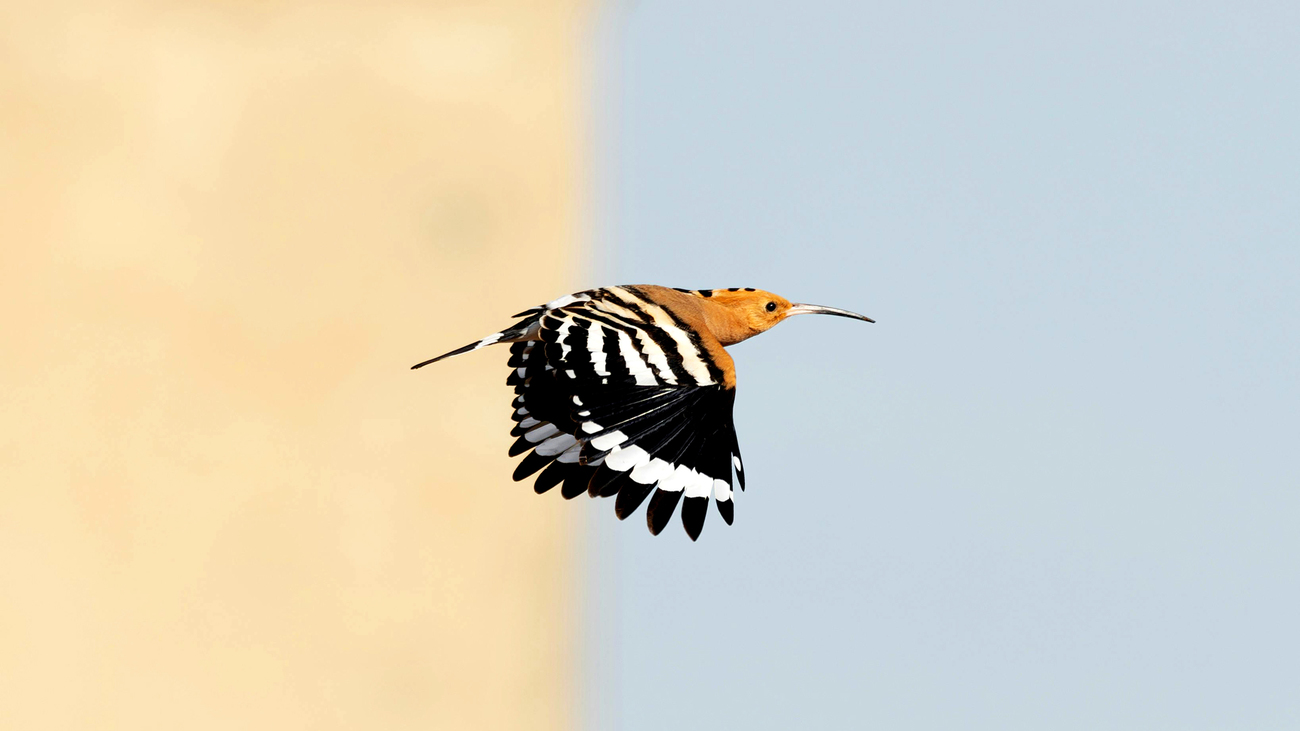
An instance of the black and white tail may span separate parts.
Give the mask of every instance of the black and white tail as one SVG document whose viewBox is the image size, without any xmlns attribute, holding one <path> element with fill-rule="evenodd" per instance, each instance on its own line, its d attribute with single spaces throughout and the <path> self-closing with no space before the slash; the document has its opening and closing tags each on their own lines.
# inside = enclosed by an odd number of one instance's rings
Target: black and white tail
<svg viewBox="0 0 1300 731">
<path fill-rule="evenodd" d="M 539 329 L 540 310 L 530 310 L 518 316 L 527 316 L 524 320 L 502 331 L 489 335 L 481 340 L 464 346 L 412 366 L 411 369 L 417 369 L 450 357 L 474 351 L 498 343 L 511 343 L 535 338 Z"/>
<path fill-rule="evenodd" d="M 537 339 L 541 327 L 540 322 L 543 315 L 549 310 L 561 308 L 575 303 L 590 300 L 589 294 L 584 292 L 565 296 L 541 306 L 530 308 L 513 316 L 513 318 L 523 318 L 507 329 L 491 334 L 479 341 L 475 342 L 412 366 L 412 370 L 437 362 L 450 357 L 470 352 L 498 343 L 510 343 Z"/>
</svg>

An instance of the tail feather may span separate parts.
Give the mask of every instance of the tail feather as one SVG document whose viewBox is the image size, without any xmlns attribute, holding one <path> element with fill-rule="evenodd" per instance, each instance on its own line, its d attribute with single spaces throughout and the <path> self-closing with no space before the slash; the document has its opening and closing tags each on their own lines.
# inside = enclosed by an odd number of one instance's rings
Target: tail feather
<svg viewBox="0 0 1300 731">
<path fill-rule="evenodd" d="M 490 335 L 482 340 L 469 344 L 412 366 L 412 370 L 417 369 L 422 367 L 456 355 L 467 353 L 495 343 L 500 340 L 502 333 L 495 333 Z"/>
<path fill-rule="evenodd" d="M 538 329 L 539 317 L 532 317 L 505 330 L 489 335 L 481 340 L 464 346 L 412 366 L 412 370 L 420 368 L 450 357 L 470 352 L 501 342 L 514 342 L 532 338 Z"/>
</svg>

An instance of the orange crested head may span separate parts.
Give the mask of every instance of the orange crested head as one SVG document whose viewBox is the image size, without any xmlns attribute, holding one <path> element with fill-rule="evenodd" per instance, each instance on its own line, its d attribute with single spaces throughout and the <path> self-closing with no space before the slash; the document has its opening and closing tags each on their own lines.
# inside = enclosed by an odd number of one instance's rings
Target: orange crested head
<svg viewBox="0 0 1300 731">
<path fill-rule="evenodd" d="M 853 318 L 869 322 L 874 320 L 850 311 L 817 305 L 792 303 L 788 300 L 773 293 L 752 288 L 730 288 L 710 290 L 694 290 L 690 292 L 705 300 L 704 316 L 708 327 L 724 346 L 734 344 L 766 331 L 788 317 L 801 314 L 827 314 Z"/>
</svg>

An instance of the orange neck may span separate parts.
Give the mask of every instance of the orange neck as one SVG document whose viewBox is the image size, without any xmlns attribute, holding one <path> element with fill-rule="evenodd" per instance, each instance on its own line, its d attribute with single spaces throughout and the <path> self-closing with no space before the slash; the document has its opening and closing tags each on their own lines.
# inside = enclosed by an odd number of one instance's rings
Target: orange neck
<svg viewBox="0 0 1300 731">
<path fill-rule="evenodd" d="M 734 309 L 721 302 L 705 300 L 701 302 L 701 308 L 706 327 L 719 341 L 724 346 L 729 346 L 743 341 L 762 332 L 755 328 Z"/>
</svg>

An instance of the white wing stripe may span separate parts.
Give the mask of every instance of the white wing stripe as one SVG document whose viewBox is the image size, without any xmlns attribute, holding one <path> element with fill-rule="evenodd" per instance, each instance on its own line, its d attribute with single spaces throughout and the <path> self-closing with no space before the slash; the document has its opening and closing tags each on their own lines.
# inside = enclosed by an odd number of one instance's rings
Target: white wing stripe
<svg viewBox="0 0 1300 731">
<path fill-rule="evenodd" d="M 710 477 L 692 469 L 690 481 L 686 485 L 685 497 L 708 497 L 715 481 Z"/>
<path fill-rule="evenodd" d="M 559 433 L 559 429 L 553 424 L 548 423 L 524 434 L 526 440 L 531 443 L 539 443 Z"/>
<path fill-rule="evenodd" d="M 557 341 L 561 348 L 560 362 L 564 362 L 567 358 L 572 348 L 566 341 L 569 331 L 573 325 L 573 319 L 565 317 L 561 321 L 557 333 Z"/>
<path fill-rule="evenodd" d="M 551 456 L 560 454 L 568 450 L 576 444 L 577 440 L 573 435 L 567 434 L 560 434 L 544 441 L 536 447 L 536 454 L 543 456 Z"/>
<path fill-rule="evenodd" d="M 665 352 L 644 329 L 646 325 L 642 322 L 635 312 L 615 301 L 603 300 L 593 305 L 598 309 L 628 323 L 635 333 L 638 345 L 634 348 L 643 353 L 658 373 L 658 383 L 677 385 L 678 381 L 672 371 Z M 622 339 L 620 339 L 620 351 L 631 367 L 631 361 L 623 347 Z M 611 288 L 611 293 L 619 288 Z M 620 334 L 626 336 L 626 332 Z"/>
<path fill-rule="evenodd" d="M 666 334 L 675 342 L 685 369 L 700 386 L 715 383 L 703 358 L 703 354 L 683 329 L 674 322 L 671 316 L 660 305 L 642 297 L 637 297 L 638 301 L 653 321 L 653 325 Z"/>
<path fill-rule="evenodd" d="M 668 492 L 674 492 L 681 491 L 690 480 L 695 471 L 683 465 L 677 465 L 671 474 L 661 479 L 658 484 L 658 489 Z"/>
<path fill-rule="evenodd" d="M 632 470 L 650 461 L 650 455 L 643 449 L 634 445 L 629 447 L 614 447 L 606 456 L 605 463 L 612 469 L 619 471 L 625 471 Z"/>
<path fill-rule="evenodd" d="M 641 350 L 657 371 L 660 381 L 672 385 L 677 385 L 677 380 L 671 369 L 666 353 L 660 347 L 644 330 L 638 328 L 635 332 Z"/>
<path fill-rule="evenodd" d="M 582 443 L 575 440 L 575 444 L 558 456 L 557 461 L 564 463 L 578 463 L 583 445 Z"/>
<path fill-rule="evenodd" d="M 659 458 L 651 458 L 650 460 L 639 465 L 631 471 L 630 476 L 632 480 L 641 484 L 653 484 L 671 475 L 675 469 L 673 465 Z"/>
<path fill-rule="evenodd" d="M 629 371 L 633 376 L 637 385 L 660 385 L 660 381 L 656 377 L 654 373 L 646 364 L 642 356 L 633 343 L 630 337 L 625 332 L 619 331 L 617 335 L 620 355 Z"/>
<path fill-rule="evenodd" d="M 614 449 L 628 438 L 622 431 L 617 430 L 591 440 L 591 445 L 596 449 L 602 451 L 610 450 Z"/>
<path fill-rule="evenodd" d="M 606 336 L 603 327 L 592 322 L 588 328 L 587 341 L 587 348 L 595 373 L 600 376 L 609 376 L 611 372 L 607 371 L 607 355 L 604 351 L 604 340 Z"/>
</svg>

